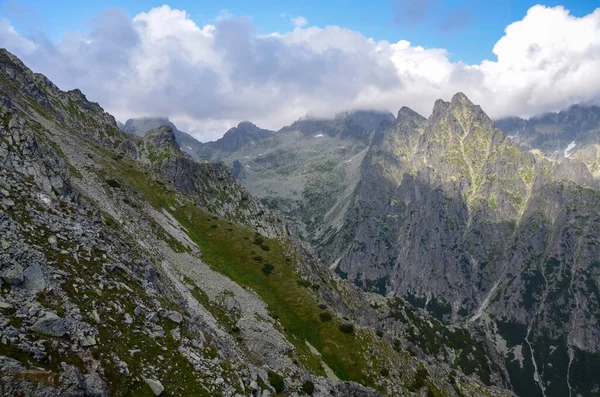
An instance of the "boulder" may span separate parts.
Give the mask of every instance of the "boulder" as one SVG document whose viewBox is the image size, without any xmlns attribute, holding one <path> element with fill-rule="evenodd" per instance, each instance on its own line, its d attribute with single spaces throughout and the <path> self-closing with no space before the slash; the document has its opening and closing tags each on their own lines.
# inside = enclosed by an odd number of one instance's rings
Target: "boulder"
<svg viewBox="0 0 600 397">
<path fill-rule="evenodd" d="M 107 397 L 109 396 L 107 384 L 102 379 L 98 374 L 93 373 L 84 375 L 85 381 L 85 397 Z"/>
<path fill-rule="evenodd" d="M 68 331 L 65 319 L 58 316 L 52 312 L 46 312 L 43 316 L 36 321 L 30 328 L 32 331 L 44 334 L 53 336 L 58 337 L 64 336 Z"/>
<path fill-rule="evenodd" d="M 21 265 L 14 262 L 3 268 L 0 272 L 0 277 L 6 282 L 12 285 L 18 285 L 22 284 L 24 277 L 23 273 L 23 269 Z"/>
<path fill-rule="evenodd" d="M 46 288 L 46 282 L 44 276 L 43 270 L 39 264 L 35 263 L 26 268 L 23 273 L 24 279 L 24 287 L 29 290 L 35 293 L 38 293 L 42 291 Z"/>
<path fill-rule="evenodd" d="M 171 311 L 170 313 L 169 311 L 168 317 L 170 320 L 175 322 L 179 324 L 180 323 L 183 321 L 183 317 L 182 314 L 176 311 Z"/>
<path fill-rule="evenodd" d="M 163 393 L 164 389 L 164 388 L 161 382 L 157 380 L 149 378 L 143 377 L 143 379 L 145 382 L 151 389 L 155 396 L 159 396 Z"/>
</svg>

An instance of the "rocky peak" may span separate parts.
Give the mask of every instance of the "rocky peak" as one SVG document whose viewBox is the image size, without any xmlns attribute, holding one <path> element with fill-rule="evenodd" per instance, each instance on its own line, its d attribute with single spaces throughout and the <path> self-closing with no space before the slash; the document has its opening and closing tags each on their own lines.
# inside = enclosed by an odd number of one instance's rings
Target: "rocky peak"
<svg viewBox="0 0 600 397">
<path fill-rule="evenodd" d="M 162 126 L 152 130 L 148 133 L 144 139 L 147 142 L 151 142 L 155 148 L 160 149 L 164 149 L 179 150 L 179 147 L 175 139 L 174 129 L 169 126 Z"/>
<path fill-rule="evenodd" d="M 401 119 L 406 120 L 411 120 L 426 121 L 426 118 L 422 116 L 413 110 L 406 106 L 404 106 L 398 111 L 397 120 Z"/>
<path fill-rule="evenodd" d="M 228 130 L 221 139 L 211 143 L 211 146 L 216 149 L 228 152 L 232 152 L 240 149 L 244 146 L 253 142 L 260 142 L 273 136 L 274 132 L 269 130 L 263 129 L 248 121 L 243 121 L 236 126 Z"/>
<path fill-rule="evenodd" d="M 124 125 L 121 128 L 124 132 L 143 137 L 150 131 L 156 128 L 163 126 L 169 126 L 174 130 L 178 130 L 175 126 L 168 118 L 164 117 L 145 117 L 143 118 L 128 119 Z"/>
</svg>

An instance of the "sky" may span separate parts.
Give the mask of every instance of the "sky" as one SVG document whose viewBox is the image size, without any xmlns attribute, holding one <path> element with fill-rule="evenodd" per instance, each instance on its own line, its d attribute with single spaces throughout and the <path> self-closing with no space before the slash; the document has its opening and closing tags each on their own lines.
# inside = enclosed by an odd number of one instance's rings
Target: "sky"
<svg viewBox="0 0 600 397">
<path fill-rule="evenodd" d="M 261 1 L 163 1 L 115 0 L 95 1 L 0 0 L 0 45 L 17 55 L 34 71 L 44 73 L 62 89 L 79 88 L 122 122 L 134 117 L 165 116 L 201 141 L 217 139 L 229 128 L 246 119 L 264 128 L 278 129 L 303 116 L 327 118 L 339 112 L 356 109 L 396 110 L 405 105 L 428 117 L 437 98 L 448 99 L 456 92 L 463 92 L 493 118 L 517 115 L 523 117 L 564 108 L 574 103 L 598 103 L 600 93 L 600 0 L 530 2 L 511 0 L 374 0 L 369 2 L 348 0 Z"/>
</svg>

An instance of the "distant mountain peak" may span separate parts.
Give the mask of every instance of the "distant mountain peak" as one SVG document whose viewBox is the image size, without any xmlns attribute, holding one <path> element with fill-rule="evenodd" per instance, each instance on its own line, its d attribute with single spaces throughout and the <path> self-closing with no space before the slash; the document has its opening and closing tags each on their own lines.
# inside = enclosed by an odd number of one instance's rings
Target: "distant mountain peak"
<svg viewBox="0 0 600 397">
<path fill-rule="evenodd" d="M 398 112 L 397 118 L 398 120 L 403 119 L 415 119 L 419 120 L 424 121 L 427 119 L 421 115 L 413 110 L 406 106 L 403 106 Z"/>
</svg>

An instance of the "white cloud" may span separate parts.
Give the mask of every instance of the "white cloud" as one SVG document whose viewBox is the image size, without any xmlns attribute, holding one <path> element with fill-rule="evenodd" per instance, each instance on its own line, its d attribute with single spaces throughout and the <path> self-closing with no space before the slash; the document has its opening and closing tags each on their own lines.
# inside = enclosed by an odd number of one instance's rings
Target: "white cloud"
<svg viewBox="0 0 600 397">
<path fill-rule="evenodd" d="M 302 16 L 297 16 L 299 17 L 291 18 L 291 21 L 296 28 L 301 28 L 305 26 L 308 22 L 307 19 Z"/>
<path fill-rule="evenodd" d="M 0 44 L 22 58 L 32 69 L 46 74 L 63 89 L 80 88 L 90 99 L 98 102 L 119 119 L 155 115 L 168 116 L 183 130 L 187 130 L 203 140 L 216 139 L 228 128 L 243 120 L 250 120 L 265 128 L 278 128 L 308 113 L 319 116 L 327 116 L 350 109 L 367 108 L 395 111 L 405 104 L 427 117 L 436 99 L 449 97 L 461 90 L 493 117 L 512 115 L 528 116 L 545 111 L 556 110 L 575 102 L 599 100 L 600 91 L 600 9 L 582 18 L 575 17 L 562 7 L 533 6 L 523 19 L 508 26 L 493 48 L 497 61 L 486 60 L 476 65 L 451 62 L 445 49 L 426 49 L 403 40 L 393 43 L 369 39 L 358 32 L 336 26 L 321 28 L 296 26 L 291 32 L 262 34 L 249 18 L 227 17 L 218 19 L 214 25 L 198 26 L 186 12 L 162 6 L 137 15 L 131 20 L 123 10 L 109 10 L 96 17 L 89 33 L 69 33 L 56 44 L 44 39 L 27 37 L 16 31 L 7 19 L 0 19 Z"/>
</svg>

